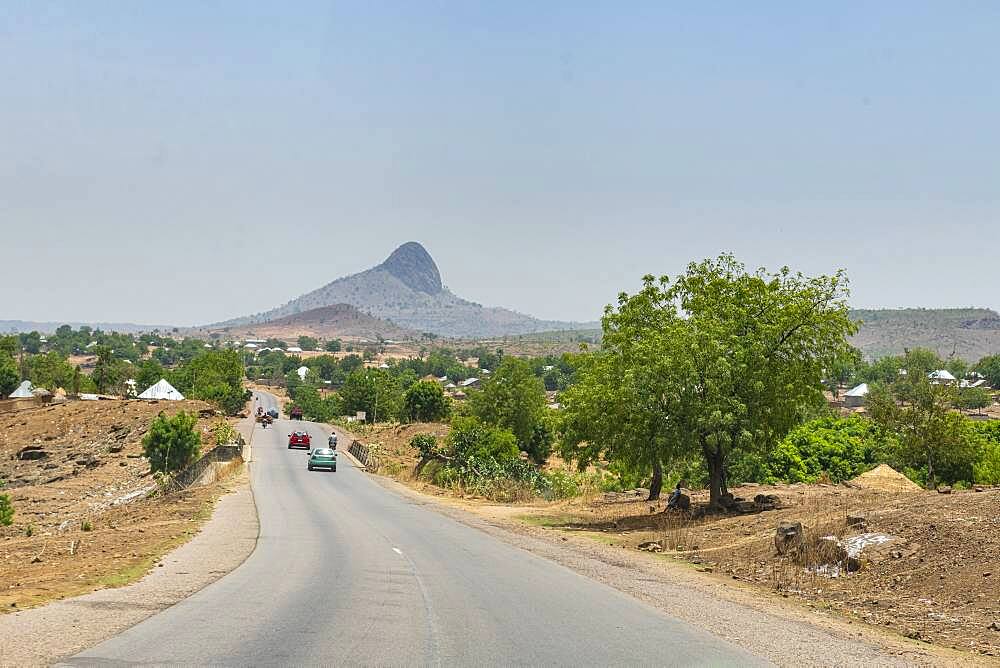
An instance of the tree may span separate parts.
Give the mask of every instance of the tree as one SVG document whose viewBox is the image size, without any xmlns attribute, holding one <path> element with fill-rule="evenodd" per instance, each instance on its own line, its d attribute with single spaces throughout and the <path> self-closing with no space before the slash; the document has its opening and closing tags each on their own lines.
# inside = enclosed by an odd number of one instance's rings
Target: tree
<svg viewBox="0 0 1000 668">
<path fill-rule="evenodd" d="M 97 358 L 91 377 L 95 384 L 98 392 L 105 393 L 113 392 L 121 393 L 123 384 L 127 377 L 127 372 L 122 361 L 115 358 L 111 347 L 100 345 L 93 348 Z"/>
<path fill-rule="evenodd" d="M 448 414 L 448 403 L 441 387 L 437 382 L 425 381 L 420 381 L 411 385 L 405 392 L 403 401 L 406 417 L 412 421 L 430 422 L 442 419 Z"/>
<path fill-rule="evenodd" d="M 0 349 L 0 396 L 6 396 L 16 389 L 20 381 L 20 376 L 17 364 L 13 357 Z"/>
<path fill-rule="evenodd" d="M 54 350 L 47 353 L 33 356 L 28 360 L 29 379 L 36 386 L 54 390 L 59 387 L 71 389 L 74 376 L 74 367 L 66 361 L 65 356 Z"/>
<path fill-rule="evenodd" d="M 340 339 L 328 340 L 324 345 L 324 348 L 327 352 L 331 352 L 335 353 L 341 351 L 342 343 Z"/>
<path fill-rule="evenodd" d="M 318 340 L 316 338 L 304 335 L 298 336 L 298 346 L 304 351 L 313 351 L 317 349 L 319 344 Z"/>
<path fill-rule="evenodd" d="M 213 402 L 228 414 L 234 414 L 240 411 L 248 400 L 248 395 L 243 383 L 244 375 L 244 367 L 239 352 L 232 350 L 203 350 L 202 353 L 170 374 L 176 388 L 190 398 Z"/>
<path fill-rule="evenodd" d="M 955 406 L 963 410 L 981 412 L 983 408 L 986 408 L 993 403 L 992 393 L 984 388 L 979 387 L 975 388 L 961 388 L 958 393 L 955 399 Z"/>
<path fill-rule="evenodd" d="M 552 440 L 539 439 L 537 430 L 547 411 L 545 390 L 542 381 L 534 375 L 529 361 L 507 356 L 489 379 L 482 383 L 481 390 L 470 392 L 468 402 L 470 413 L 484 422 L 506 428 L 513 432 L 522 450 L 527 451 L 535 462 L 542 463 L 547 457 Z"/>
<path fill-rule="evenodd" d="M 168 417 L 162 412 L 155 418 L 142 442 L 145 456 L 150 460 L 151 471 L 169 473 L 183 469 L 198 456 L 200 449 L 200 437 L 196 428 L 197 416 L 182 411 L 172 417 Z"/>
<path fill-rule="evenodd" d="M 751 274 L 729 254 L 716 259 L 692 264 L 672 285 L 668 278 L 645 277 L 643 290 L 632 296 L 621 294 L 617 310 L 608 306 L 603 319 L 603 349 L 594 363 L 578 371 L 579 382 L 565 392 L 569 441 L 585 457 L 603 456 L 635 463 L 677 462 L 700 454 L 708 472 L 711 507 L 720 507 L 728 496 L 726 466 L 731 453 L 766 452 L 798 422 L 804 407 L 822 405 L 824 371 L 851 354 L 846 338 L 857 326 L 848 318 L 844 272 L 811 278 L 784 268 L 773 274 L 761 269 Z M 614 418 L 595 414 L 607 410 Z"/>
<path fill-rule="evenodd" d="M 898 436 L 903 462 L 914 469 L 925 468 L 928 485 L 933 488 L 939 478 L 953 482 L 959 480 L 972 480 L 972 468 L 979 443 L 978 435 L 973 431 L 967 418 L 952 411 L 956 390 L 952 385 L 932 384 L 919 367 L 915 367 L 891 385 L 877 384 L 872 387 L 867 398 L 868 412 L 875 423 Z"/>
<path fill-rule="evenodd" d="M 350 373 L 340 391 L 344 409 L 349 414 L 364 410 L 367 422 L 384 421 L 399 417 L 402 400 L 402 396 L 395 378 L 381 369 L 360 368 Z"/>
<path fill-rule="evenodd" d="M 1000 389 L 1000 354 L 983 357 L 975 366 L 974 370 L 983 376 L 992 387 Z"/>
</svg>

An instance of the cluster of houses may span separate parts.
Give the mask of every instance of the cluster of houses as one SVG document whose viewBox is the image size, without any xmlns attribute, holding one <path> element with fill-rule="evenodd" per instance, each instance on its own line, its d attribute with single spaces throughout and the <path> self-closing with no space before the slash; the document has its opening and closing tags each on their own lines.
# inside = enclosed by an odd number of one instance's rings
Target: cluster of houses
<svg viewBox="0 0 1000 668">
<path fill-rule="evenodd" d="M 968 377 L 960 380 L 947 370 L 939 369 L 929 373 L 928 377 L 933 384 L 944 385 L 955 385 L 961 389 L 974 388 L 980 388 L 989 389 L 987 382 L 981 374 L 974 372 L 970 373 Z M 861 383 L 843 394 L 844 408 L 859 408 L 864 406 L 866 398 L 869 393 L 869 384 Z M 906 375 L 907 371 L 901 368 L 899 375 Z"/>
<path fill-rule="evenodd" d="M 420 380 L 438 383 L 442 388 L 447 396 L 457 400 L 464 400 L 467 396 L 466 391 L 472 389 L 476 389 L 480 387 L 481 383 L 480 379 L 476 377 L 471 377 L 457 383 L 453 382 L 446 376 L 437 377 L 429 373 Z M 489 375 L 489 370 L 479 370 L 484 375 Z"/>
</svg>

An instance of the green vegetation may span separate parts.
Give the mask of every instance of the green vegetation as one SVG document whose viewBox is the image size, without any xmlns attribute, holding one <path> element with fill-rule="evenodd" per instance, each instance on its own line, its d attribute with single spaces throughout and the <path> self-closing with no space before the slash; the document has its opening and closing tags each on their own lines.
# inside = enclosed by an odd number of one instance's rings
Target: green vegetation
<svg viewBox="0 0 1000 668">
<path fill-rule="evenodd" d="M 154 472 L 173 473 L 185 467 L 198 456 L 200 449 L 200 437 L 196 429 L 197 417 L 182 411 L 172 417 L 168 417 L 162 411 L 152 423 L 142 442 L 145 456 L 149 459 L 151 468 Z"/>
<path fill-rule="evenodd" d="M 547 411 L 545 389 L 542 381 L 534 374 L 530 362 L 507 356 L 487 381 L 483 382 L 481 390 L 470 392 L 468 399 L 469 412 L 483 422 L 507 429 L 516 436 L 518 445 L 538 464 L 544 463 L 550 454 L 554 435 L 550 424 L 546 419 Z"/>
<path fill-rule="evenodd" d="M 18 346 L 16 337 L 6 336 L 8 337 L 0 337 L 0 396 L 6 396 L 16 389 L 20 380 L 20 375 L 15 356 Z"/>
<path fill-rule="evenodd" d="M 382 369 L 358 368 L 350 374 L 340 390 L 340 394 L 346 414 L 352 414 L 361 411 L 365 412 L 367 422 L 386 421 L 400 418 L 402 404 L 402 392 L 397 377 Z"/>
<path fill-rule="evenodd" d="M 661 467 L 700 457 L 706 466 L 712 507 L 728 492 L 727 462 L 734 453 L 766 452 L 799 423 L 804 408 L 822 406 L 824 370 L 851 353 L 845 337 L 855 330 L 847 315 L 843 274 L 810 278 L 783 269 L 777 273 L 749 272 L 731 256 L 694 264 L 674 282 L 647 276 L 641 293 L 620 296 L 618 309 L 608 308 L 603 321 L 603 348 L 577 371 L 582 378 L 562 395 L 566 410 L 563 453 L 585 466 L 602 458 L 651 467 L 655 480 Z"/>
<path fill-rule="evenodd" d="M 457 488 L 495 500 L 507 502 L 520 500 L 547 493 L 550 488 L 548 480 L 534 465 L 519 458 L 516 437 L 509 430 L 485 423 L 473 417 L 458 417 L 452 420 L 452 428 L 443 446 L 439 448 L 435 437 L 427 435 L 417 435 L 410 443 L 421 452 L 421 461 L 417 468 L 417 474 L 427 471 L 435 484 L 448 488 Z"/>
<path fill-rule="evenodd" d="M 305 351 L 313 351 L 318 349 L 319 345 L 318 339 L 303 335 L 297 338 L 298 347 Z"/>
<path fill-rule="evenodd" d="M 342 343 L 340 339 L 336 339 L 328 341 L 324 344 L 324 350 L 335 353 L 340 351 L 342 347 Z"/>
<path fill-rule="evenodd" d="M 170 375 L 171 383 L 188 398 L 208 401 L 216 404 L 228 414 L 235 414 L 244 407 L 249 395 L 243 384 L 244 374 L 244 365 L 238 352 L 231 350 L 215 350 L 203 349 L 202 353 L 196 356 L 189 362 L 173 371 Z"/>
<path fill-rule="evenodd" d="M 0 526 L 8 526 L 12 524 L 14 515 L 14 508 L 9 495 L 7 494 L 0 494 Z M 0 489 L 3 489 L 4 485 L 3 481 L 0 479 Z"/>
<path fill-rule="evenodd" d="M 446 417 L 449 411 L 449 403 L 439 383 L 431 381 L 419 381 L 414 383 L 405 391 L 403 399 L 405 417 L 412 421 L 430 422 L 440 420 Z"/>
</svg>

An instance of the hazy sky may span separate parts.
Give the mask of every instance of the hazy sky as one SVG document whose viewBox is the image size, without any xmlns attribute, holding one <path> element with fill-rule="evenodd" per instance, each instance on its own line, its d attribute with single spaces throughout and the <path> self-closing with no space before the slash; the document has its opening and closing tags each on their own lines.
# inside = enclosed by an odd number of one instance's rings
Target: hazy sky
<svg viewBox="0 0 1000 668">
<path fill-rule="evenodd" d="M 644 273 L 677 273 L 690 261 L 732 250 L 749 265 L 789 266 L 811 273 L 848 269 L 855 306 L 1000 306 L 997 275 L 1000 225 L 1000 2 L 667 3 L 663 2 L 96 2 L 26 1 L 0 8 L 0 319 L 95 320 L 195 324 L 256 312 L 381 261 L 402 241 L 420 240 L 437 261 L 446 284 L 460 296 L 549 318 L 594 319 L 621 289 L 633 290 Z"/>
</svg>

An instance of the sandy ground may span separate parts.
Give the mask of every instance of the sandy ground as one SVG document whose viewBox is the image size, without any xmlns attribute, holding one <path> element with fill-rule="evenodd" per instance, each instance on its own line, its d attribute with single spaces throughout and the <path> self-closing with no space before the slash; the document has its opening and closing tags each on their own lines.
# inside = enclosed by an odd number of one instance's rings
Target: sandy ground
<svg viewBox="0 0 1000 668">
<path fill-rule="evenodd" d="M 140 581 L 118 589 L 104 589 L 85 595 L 54 602 L 45 606 L 0 616 L 0 666 L 45 665 L 74 654 L 120 632 L 191 595 L 240 565 L 254 549 L 257 537 L 257 520 L 246 472 L 227 485 L 231 492 L 218 500 L 211 517 L 194 538 L 158 561 L 156 568 Z"/>
</svg>

